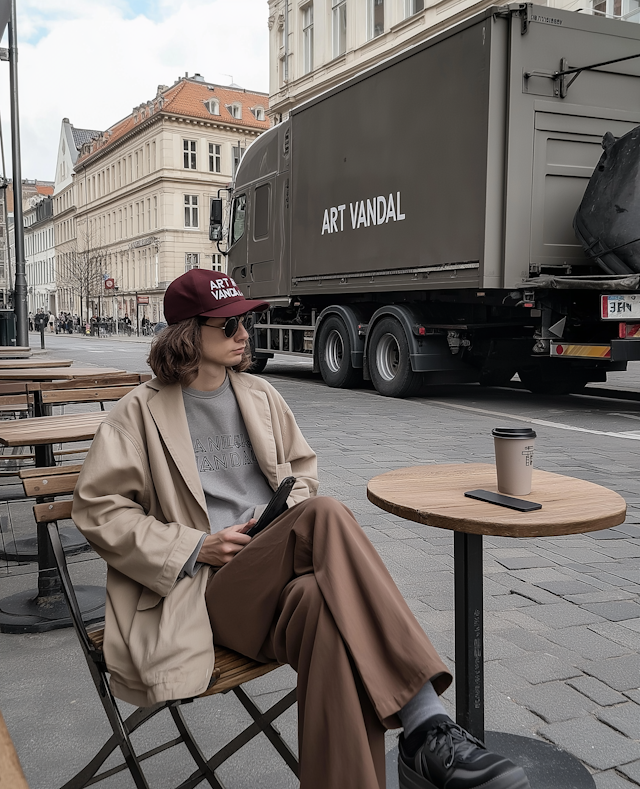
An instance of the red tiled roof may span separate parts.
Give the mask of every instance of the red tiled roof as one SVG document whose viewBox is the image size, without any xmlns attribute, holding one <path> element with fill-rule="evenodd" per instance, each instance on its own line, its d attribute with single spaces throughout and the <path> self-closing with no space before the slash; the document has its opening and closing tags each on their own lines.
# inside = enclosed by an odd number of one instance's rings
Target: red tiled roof
<svg viewBox="0 0 640 789">
<path fill-rule="evenodd" d="M 53 195 L 54 187 L 51 185 L 36 184 L 36 189 L 37 193 L 42 195 L 49 196 Z"/>
<path fill-rule="evenodd" d="M 102 150 L 124 136 L 142 122 L 153 115 L 158 114 L 198 118 L 263 131 L 270 128 L 270 120 L 258 121 L 253 113 L 252 108 L 261 107 L 266 111 L 268 107 L 268 95 L 203 83 L 183 78 L 180 81 L 157 96 L 153 101 L 141 105 L 129 115 L 108 129 L 90 144 L 90 149 L 79 157 L 76 166 L 89 158 L 98 150 Z M 217 99 L 219 104 L 219 115 L 211 115 L 204 103 L 211 99 Z M 242 108 L 242 115 L 240 119 L 233 117 L 228 108 L 233 104 L 240 104 Z"/>
</svg>

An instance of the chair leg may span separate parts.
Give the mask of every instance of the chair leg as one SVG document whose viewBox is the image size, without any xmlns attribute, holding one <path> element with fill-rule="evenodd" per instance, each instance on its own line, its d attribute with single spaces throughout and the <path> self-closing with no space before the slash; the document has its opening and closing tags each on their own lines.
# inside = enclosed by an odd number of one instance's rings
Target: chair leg
<svg viewBox="0 0 640 789">
<path fill-rule="evenodd" d="M 296 776 L 299 777 L 299 763 L 296 756 L 286 743 L 277 729 L 272 723 L 277 717 L 296 702 L 297 694 L 295 689 L 291 691 L 279 702 L 264 712 L 258 708 L 251 697 L 240 686 L 232 690 L 239 700 L 270 741 L 273 746 Z"/>
<path fill-rule="evenodd" d="M 116 730 L 90 762 L 71 779 L 60 788 L 63 789 L 81 789 L 101 779 L 101 775 L 92 780 L 102 765 L 113 752 L 121 746 L 122 740 L 121 733 Z M 147 708 L 138 708 L 122 723 L 127 735 L 126 737 L 166 707 L 164 703 Z M 137 786 L 147 788 L 147 784 L 139 764 L 140 759 L 134 756 L 134 770 L 145 783 L 139 783 L 131 771 Z M 125 764 L 120 769 L 132 768 L 127 760 Z M 111 723 L 111 716 L 108 717 Z"/>
<path fill-rule="evenodd" d="M 180 703 L 170 705 L 170 712 L 176 726 L 181 736 L 183 741 L 197 765 L 202 776 L 200 780 L 206 779 L 210 785 L 216 789 L 226 789 L 215 774 L 214 770 L 210 767 L 206 758 L 202 751 L 196 742 L 188 725 L 183 715 Z"/>
<path fill-rule="evenodd" d="M 260 733 L 265 733 L 278 752 L 295 775 L 299 777 L 299 767 L 298 760 L 272 724 L 272 722 L 296 702 L 296 693 L 294 689 L 265 712 L 261 712 L 247 693 L 240 688 L 234 688 L 233 691 L 254 720 L 249 726 L 217 752 L 207 762 L 208 768 L 213 771 Z M 200 768 L 175 789 L 192 789 L 205 779 L 203 772 Z"/>
</svg>

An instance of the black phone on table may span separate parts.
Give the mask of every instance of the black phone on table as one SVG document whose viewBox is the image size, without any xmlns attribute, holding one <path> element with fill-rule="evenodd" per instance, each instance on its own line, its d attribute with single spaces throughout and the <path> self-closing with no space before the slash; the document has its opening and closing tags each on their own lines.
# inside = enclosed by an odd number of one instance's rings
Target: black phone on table
<svg viewBox="0 0 640 789">
<path fill-rule="evenodd" d="M 528 512 L 538 510 L 542 508 L 541 504 L 505 495 L 484 490 L 480 489 L 476 490 L 464 492 L 464 496 L 497 505 L 524 512 Z"/>
</svg>

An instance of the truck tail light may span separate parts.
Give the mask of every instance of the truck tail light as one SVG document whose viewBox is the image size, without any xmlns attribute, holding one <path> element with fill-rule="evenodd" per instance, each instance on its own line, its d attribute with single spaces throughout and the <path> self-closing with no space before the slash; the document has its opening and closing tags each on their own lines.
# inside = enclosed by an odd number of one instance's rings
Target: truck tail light
<svg viewBox="0 0 640 789">
<path fill-rule="evenodd" d="M 640 338 L 640 324 L 632 324 L 621 322 L 619 324 L 619 338 L 622 339 Z"/>
</svg>

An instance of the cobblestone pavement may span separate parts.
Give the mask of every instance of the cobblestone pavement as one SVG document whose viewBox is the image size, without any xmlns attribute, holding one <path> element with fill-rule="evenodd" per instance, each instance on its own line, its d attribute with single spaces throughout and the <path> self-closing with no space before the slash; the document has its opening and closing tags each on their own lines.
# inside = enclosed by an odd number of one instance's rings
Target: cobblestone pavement
<svg viewBox="0 0 640 789">
<path fill-rule="evenodd" d="M 544 539 L 485 538 L 485 627 L 487 728 L 543 738 L 578 756 L 593 774 L 598 789 L 629 789 L 640 785 L 640 484 L 640 402 L 585 396 L 543 399 L 518 390 L 451 387 L 405 401 L 386 399 L 369 389 L 348 391 L 328 389 L 312 374 L 306 362 L 271 361 L 264 373 L 290 404 L 306 437 L 318 453 L 322 494 L 336 496 L 354 511 L 434 645 L 453 669 L 453 541 L 450 533 L 405 521 L 375 508 L 366 500 L 366 483 L 372 476 L 402 466 L 432 463 L 492 462 L 491 428 L 533 422 L 537 433 L 536 467 L 593 481 L 618 491 L 628 501 L 627 523 L 605 532 Z M 73 774 L 101 743 L 108 731 L 71 632 L 58 631 L 44 635 L 0 636 L 0 704 L 33 789 L 51 789 Z M 256 786 L 281 789 L 298 785 L 263 742 L 256 741 L 220 771 L 230 788 Z M 79 361 L 145 370 L 146 344 L 47 337 L 52 356 L 72 354 Z M 233 698 L 227 696 L 190 704 L 186 712 L 207 752 L 237 732 L 246 718 Z M 173 785 L 191 769 L 186 756 L 163 755 L 149 762 L 149 775 L 154 787 Z M 294 673 L 286 667 L 251 684 L 264 703 L 278 699 L 294 682 Z M 34 586 L 33 566 L 0 567 L 0 596 Z M 100 581 L 104 573 L 99 560 L 83 557 L 73 564 L 77 582 Z M 626 374 L 617 374 L 610 387 L 640 392 L 640 364 Z M 295 711 L 279 719 L 285 736 L 295 745 Z M 122 775 L 104 783 L 108 787 L 130 786 Z M 146 747 L 154 747 L 152 732 L 137 738 Z M 455 702 L 452 688 L 444 696 L 450 712 Z"/>
</svg>

